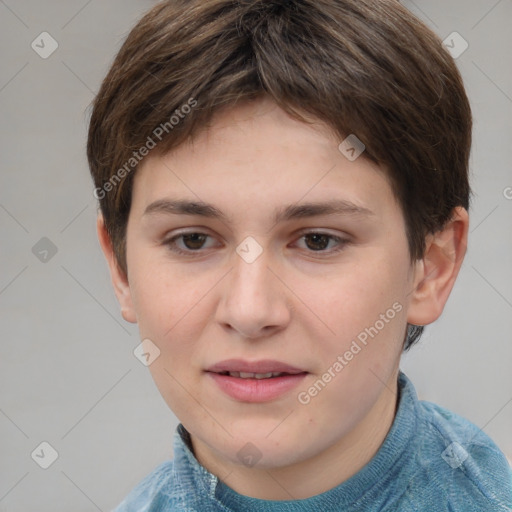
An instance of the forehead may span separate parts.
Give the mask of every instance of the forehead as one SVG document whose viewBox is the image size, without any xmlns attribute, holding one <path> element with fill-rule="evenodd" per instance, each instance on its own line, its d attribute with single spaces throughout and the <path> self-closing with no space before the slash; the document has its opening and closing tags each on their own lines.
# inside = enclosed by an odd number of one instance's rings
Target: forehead
<svg viewBox="0 0 512 512">
<path fill-rule="evenodd" d="M 286 206 L 297 203 L 339 200 L 349 202 L 363 209 L 374 210 L 376 214 L 383 214 L 385 210 L 396 206 L 386 171 L 362 156 L 351 162 L 338 148 L 341 141 L 328 126 L 318 120 L 311 119 L 311 124 L 294 119 L 270 101 L 260 100 L 220 111 L 203 130 L 191 139 L 164 155 L 151 155 L 142 162 L 135 176 L 132 207 L 142 212 L 152 203 L 171 197 L 198 202 L 219 204 L 227 215 L 240 211 L 257 213 L 263 210 L 274 216 Z"/>
</svg>

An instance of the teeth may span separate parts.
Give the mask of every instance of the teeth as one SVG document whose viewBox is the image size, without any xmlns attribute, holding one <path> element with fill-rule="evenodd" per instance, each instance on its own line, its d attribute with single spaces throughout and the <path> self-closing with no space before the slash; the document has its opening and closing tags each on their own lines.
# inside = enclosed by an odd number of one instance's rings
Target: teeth
<svg viewBox="0 0 512 512">
<path fill-rule="evenodd" d="M 229 372 L 229 375 L 233 377 L 241 378 L 248 379 L 246 378 L 264 379 L 278 376 L 282 375 L 282 372 L 257 373 L 241 372 Z"/>
</svg>

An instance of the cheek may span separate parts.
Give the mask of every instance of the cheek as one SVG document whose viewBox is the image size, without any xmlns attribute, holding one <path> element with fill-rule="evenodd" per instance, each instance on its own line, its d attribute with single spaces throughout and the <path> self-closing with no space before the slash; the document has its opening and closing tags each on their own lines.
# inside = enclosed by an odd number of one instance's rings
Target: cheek
<svg viewBox="0 0 512 512">
<path fill-rule="evenodd" d="M 133 260 L 138 259 L 133 268 L 137 269 L 134 274 L 130 276 L 130 284 L 133 304 L 136 311 L 141 335 L 152 336 L 162 341 L 185 324 L 188 317 L 196 314 L 195 308 L 206 291 L 202 289 L 207 285 L 207 280 L 195 279 L 192 269 L 170 265 L 168 261 L 152 258 L 150 253 L 147 257 L 143 254 L 133 254 Z"/>
<path fill-rule="evenodd" d="M 332 421 L 340 421 L 339 415 L 347 411 L 365 410 L 364 404 L 371 405 L 382 390 L 383 382 L 387 382 L 395 370 L 401 354 L 406 321 L 404 273 L 399 266 L 376 262 L 372 265 L 363 265 L 359 268 L 353 268 L 351 272 L 329 281 L 329 292 L 319 293 L 314 297 L 324 320 L 336 334 L 320 338 L 317 354 L 321 354 L 322 364 L 318 375 L 307 384 L 311 386 L 320 379 L 316 387 L 323 390 L 313 399 L 316 407 L 324 408 Z M 346 421 L 356 421 L 355 415 Z"/>
<path fill-rule="evenodd" d="M 397 314 L 399 309 L 406 309 L 404 304 L 405 292 L 404 281 L 406 277 L 405 267 L 395 263 L 389 263 L 382 259 L 373 258 L 367 263 L 362 263 L 351 266 L 349 271 L 338 270 L 320 280 L 305 282 L 301 292 L 303 296 L 308 297 L 307 302 L 334 334 L 337 340 L 351 340 L 366 328 L 370 327 L 380 320 L 381 314 L 386 315 L 385 321 L 392 317 L 393 322 L 386 322 L 386 331 L 391 324 L 400 324 L 403 320 L 403 315 Z"/>
<path fill-rule="evenodd" d="M 324 430 L 319 436 L 331 434 L 332 424 L 348 429 L 358 421 L 378 398 L 395 370 L 400 357 L 406 319 L 404 300 L 404 273 L 398 265 L 376 264 L 354 268 L 351 272 L 326 281 L 330 287 L 316 287 L 312 298 L 323 320 L 336 334 L 319 336 L 315 351 L 322 360 L 317 372 L 301 389 L 305 401 L 310 400 L 309 405 L 302 406 L 309 422 Z M 322 421 L 318 421 L 318 410 L 322 410 Z"/>
<path fill-rule="evenodd" d="M 170 268 L 168 264 L 159 268 L 155 262 L 148 262 L 138 268 L 152 268 L 151 272 L 145 271 L 133 276 L 132 286 L 134 306 L 137 312 L 139 330 L 141 339 L 149 338 L 160 349 L 160 355 L 149 367 L 153 380 L 170 409 L 181 418 L 187 418 L 190 407 L 190 394 L 186 391 L 194 389 L 199 372 L 194 371 L 201 360 L 197 353 L 199 349 L 198 342 L 207 316 L 206 301 L 200 299 L 207 293 L 209 280 L 194 279 L 190 273 Z"/>
</svg>

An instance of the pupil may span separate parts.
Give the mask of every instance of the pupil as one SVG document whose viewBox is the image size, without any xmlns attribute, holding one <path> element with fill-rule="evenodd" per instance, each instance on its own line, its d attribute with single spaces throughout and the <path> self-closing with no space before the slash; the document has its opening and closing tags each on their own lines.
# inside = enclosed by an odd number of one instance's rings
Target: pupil
<svg viewBox="0 0 512 512">
<path fill-rule="evenodd" d="M 200 249 L 201 247 L 204 243 L 206 235 L 204 235 L 197 233 L 191 233 L 193 234 L 189 234 L 183 235 L 183 239 L 185 244 L 188 249 Z M 190 241 L 192 244 L 192 246 L 190 246 Z"/>
<path fill-rule="evenodd" d="M 312 234 L 310 235 L 306 235 L 306 244 L 310 249 L 317 250 L 325 249 L 328 245 L 329 241 L 329 237 L 327 235 L 321 234 Z M 319 248 L 317 247 L 310 247 L 310 244 L 307 243 L 307 241 L 313 239 L 313 243 L 319 243 L 320 240 L 320 243 L 321 247 Z"/>
</svg>

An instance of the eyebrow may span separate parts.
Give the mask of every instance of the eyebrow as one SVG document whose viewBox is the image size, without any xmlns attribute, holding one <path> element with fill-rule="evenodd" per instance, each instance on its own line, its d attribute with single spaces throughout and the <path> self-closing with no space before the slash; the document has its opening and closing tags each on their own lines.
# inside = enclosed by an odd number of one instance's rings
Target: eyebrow
<svg viewBox="0 0 512 512">
<path fill-rule="evenodd" d="M 276 211 L 274 215 L 274 223 L 277 223 L 294 219 L 313 217 L 323 215 L 347 215 L 359 217 L 368 217 L 375 216 L 375 213 L 367 208 L 346 200 L 332 200 L 324 202 L 314 202 L 288 205 Z M 211 204 L 199 201 L 160 199 L 147 206 L 142 216 L 157 214 L 192 215 L 201 216 L 220 220 L 228 223 L 229 219 L 223 212 Z"/>
</svg>

